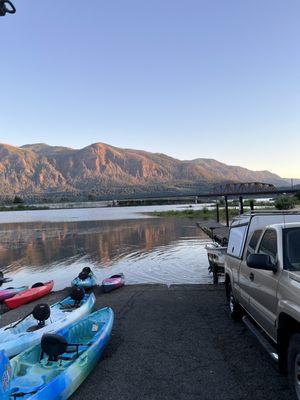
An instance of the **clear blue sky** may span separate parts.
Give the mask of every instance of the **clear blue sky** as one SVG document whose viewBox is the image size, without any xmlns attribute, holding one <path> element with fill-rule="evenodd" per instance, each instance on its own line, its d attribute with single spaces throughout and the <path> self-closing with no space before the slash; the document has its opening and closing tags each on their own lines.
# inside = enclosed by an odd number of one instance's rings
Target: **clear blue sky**
<svg viewBox="0 0 300 400">
<path fill-rule="evenodd" d="M 282 175 L 300 177 L 300 50 L 300 0 L 63 0 L 14 0 L 18 13 L 0 19 L 1 50 L 0 55 L 0 141 L 16 145 L 39 142 L 78 148 L 99 141 L 122 147 L 128 147 L 166 153 L 181 159 L 208 157 L 254 169 L 269 169 Z"/>
</svg>

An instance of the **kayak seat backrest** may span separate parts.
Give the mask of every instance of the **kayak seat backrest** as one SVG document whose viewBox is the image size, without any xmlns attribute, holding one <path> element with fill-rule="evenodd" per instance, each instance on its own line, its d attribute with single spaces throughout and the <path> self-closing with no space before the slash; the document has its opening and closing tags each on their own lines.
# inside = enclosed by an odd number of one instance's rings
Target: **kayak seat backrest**
<svg viewBox="0 0 300 400">
<path fill-rule="evenodd" d="M 70 296 L 73 301 L 74 299 L 74 306 L 79 307 L 81 303 L 85 296 L 85 292 L 84 288 L 75 286 L 74 288 L 73 286 Z"/>
<path fill-rule="evenodd" d="M 42 351 L 40 360 L 42 361 L 45 354 L 48 356 L 48 362 L 60 362 L 60 365 L 62 365 L 62 361 L 72 361 L 79 357 L 80 354 L 85 351 L 89 344 L 83 344 L 75 342 L 76 343 L 68 343 L 64 337 L 56 334 L 44 334 L 41 341 L 41 347 Z"/>
<path fill-rule="evenodd" d="M 89 278 L 89 273 L 86 271 L 81 271 L 78 276 L 79 279 L 81 280 L 85 280 Z"/>
<path fill-rule="evenodd" d="M 71 311 L 75 309 L 80 307 L 82 304 L 82 302 L 85 298 L 85 292 L 84 288 L 80 287 L 74 286 L 70 294 L 70 298 L 66 301 L 59 303 L 61 311 L 62 310 L 67 311 Z"/>
<path fill-rule="evenodd" d="M 41 359 L 43 359 L 45 353 L 48 357 L 48 361 L 58 361 L 59 356 L 60 356 L 65 353 L 68 345 L 68 343 L 65 338 L 59 335 L 55 334 L 45 334 L 42 336 L 41 343 L 41 348 L 42 350 L 41 355 Z"/>
<path fill-rule="evenodd" d="M 82 271 L 82 272 L 86 272 L 87 274 L 91 274 L 92 272 L 91 268 L 89 267 L 84 267 Z"/>
<path fill-rule="evenodd" d="M 33 284 L 31 288 L 36 288 L 44 286 L 44 283 L 40 282 L 36 282 L 38 283 Z"/>
<path fill-rule="evenodd" d="M 34 319 L 38 321 L 37 325 L 30 326 L 27 330 L 27 332 L 31 332 L 42 328 L 45 326 L 45 321 L 50 318 L 51 311 L 49 305 L 45 303 L 43 303 L 35 306 L 33 310 L 32 315 Z"/>
</svg>

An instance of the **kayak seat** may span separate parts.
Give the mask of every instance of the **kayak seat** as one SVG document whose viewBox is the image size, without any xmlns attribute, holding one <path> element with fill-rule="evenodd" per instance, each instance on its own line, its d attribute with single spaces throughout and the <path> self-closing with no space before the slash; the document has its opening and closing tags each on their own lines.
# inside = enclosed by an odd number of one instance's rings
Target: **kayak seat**
<svg viewBox="0 0 300 400">
<path fill-rule="evenodd" d="M 70 297 L 73 301 L 73 303 L 63 303 L 65 304 L 60 303 L 60 309 L 63 310 L 68 311 L 72 311 L 75 309 L 80 307 L 85 296 L 85 292 L 83 288 L 81 287 L 75 287 L 77 286 L 73 287 L 71 293 L 70 292 Z"/>
<path fill-rule="evenodd" d="M 65 338 L 59 335 L 55 334 L 45 334 L 42 336 L 41 343 L 41 348 L 42 350 L 40 359 L 42 360 L 45 353 L 48 357 L 48 361 L 58 361 L 58 357 L 62 355 L 66 351 L 68 344 Z"/>
<path fill-rule="evenodd" d="M 84 267 L 82 271 L 82 272 L 86 272 L 90 277 L 92 275 L 92 271 L 90 267 Z"/>
<path fill-rule="evenodd" d="M 65 338 L 59 335 L 55 334 L 43 334 L 41 342 L 41 346 L 42 350 L 40 360 L 43 360 L 45 353 L 48 357 L 48 362 L 63 361 L 70 361 L 74 360 L 79 357 L 82 352 L 85 351 L 89 344 L 68 343 Z"/>
<path fill-rule="evenodd" d="M 79 273 L 78 278 L 83 281 L 84 281 L 88 279 L 89 277 L 89 272 L 83 270 Z"/>
<path fill-rule="evenodd" d="M 30 326 L 27 330 L 27 332 L 32 332 L 42 328 L 45 326 L 45 321 L 50 317 L 51 311 L 49 305 L 44 303 L 45 304 L 39 304 L 35 306 L 33 310 L 32 315 L 38 322 L 38 324 L 36 325 Z"/>
<path fill-rule="evenodd" d="M 36 288 L 40 287 L 45 286 L 45 284 L 41 282 L 36 282 L 38 283 L 33 284 L 31 288 Z"/>
</svg>

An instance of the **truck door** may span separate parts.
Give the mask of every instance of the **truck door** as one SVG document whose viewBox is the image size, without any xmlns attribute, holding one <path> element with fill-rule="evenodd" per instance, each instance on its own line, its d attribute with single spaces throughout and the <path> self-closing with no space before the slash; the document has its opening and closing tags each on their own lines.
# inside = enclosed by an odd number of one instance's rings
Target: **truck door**
<svg viewBox="0 0 300 400">
<path fill-rule="evenodd" d="M 225 264 L 230 265 L 231 276 L 233 293 L 237 300 L 247 309 L 247 306 L 241 298 L 239 282 L 239 272 L 241 263 L 245 240 L 246 240 L 248 224 L 243 223 L 235 226 L 230 229 L 229 239 L 227 253 Z"/>
<path fill-rule="evenodd" d="M 251 269 L 247 267 L 250 281 L 249 285 L 250 303 L 250 311 L 253 317 L 266 331 L 273 339 L 275 336 L 275 327 L 277 303 L 277 291 L 279 271 L 276 273 L 269 271 L 255 269 Z M 257 253 L 269 255 L 274 263 L 278 263 L 278 239 L 276 229 L 267 229 L 263 235 L 259 245 Z"/>
<path fill-rule="evenodd" d="M 258 230 L 253 233 L 247 246 L 246 245 L 245 253 L 241 262 L 239 273 L 239 278 L 238 278 L 240 290 L 240 298 L 239 300 L 243 307 L 251 313 L 250 304 L 250 294 L 252 282 L 251 279 L 251 273 L 253 272 L 247 265 L 247 257 L 251 254 L 255 253 L 257 246 L 262 234 L 262 230 Z"/>
</svg>

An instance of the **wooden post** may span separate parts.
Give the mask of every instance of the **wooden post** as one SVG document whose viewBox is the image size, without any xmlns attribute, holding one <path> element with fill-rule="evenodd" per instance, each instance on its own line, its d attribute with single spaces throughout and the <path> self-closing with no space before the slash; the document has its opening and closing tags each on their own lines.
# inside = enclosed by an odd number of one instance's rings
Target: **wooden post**
<svg viewBox="0 0 300 400">
<path fill-rule="evenodd" d="M 239 211 L 240 215 L 244 213 L 243 198 L 241 195 L 239 198 Z"/>
<path fill-rule="evenodd" d="M 219 204 L 217 200 L 216 203 L 216 220 L 219 224 L 220 220 L 219 207 Z"/>
<path fill-rule="evenodd" d="M 228 201 L 228 197 L 229 196 L 225 195 L 225 205 L 226 221 L 226 226 L 229 227 L 229 216 Z"/>
<path fill-rule="evenodd" d="M 254 201 L 252 198 L 250 201 L 250 210 L 253 211 L 254 211 Z"/>
</svg>

